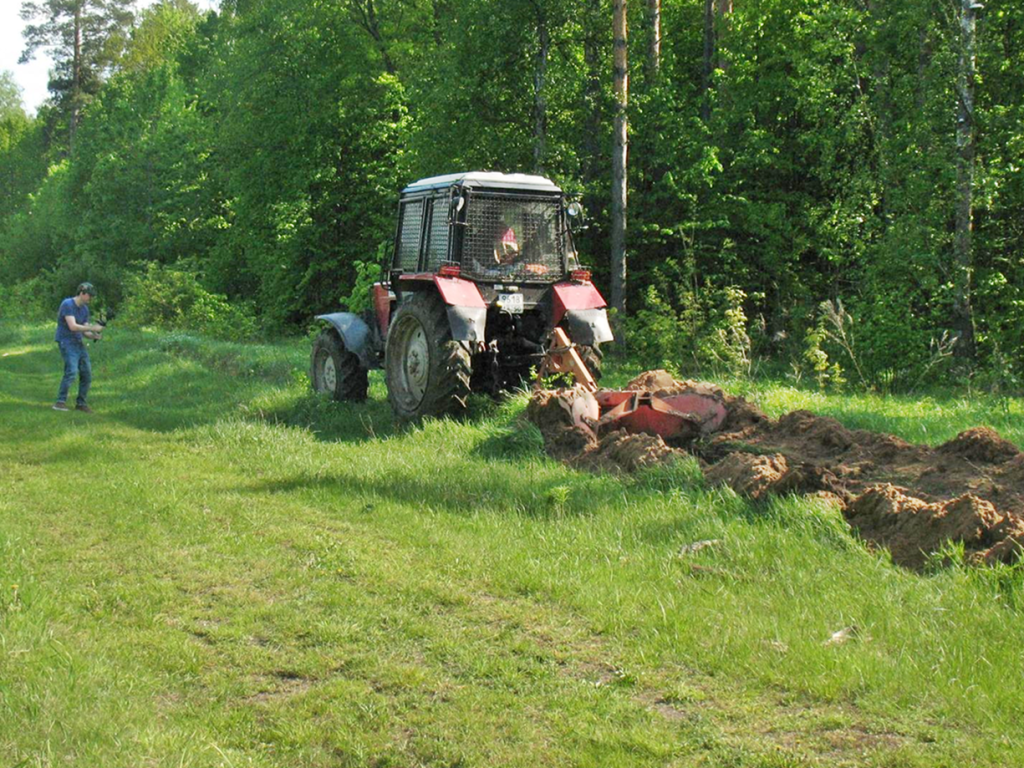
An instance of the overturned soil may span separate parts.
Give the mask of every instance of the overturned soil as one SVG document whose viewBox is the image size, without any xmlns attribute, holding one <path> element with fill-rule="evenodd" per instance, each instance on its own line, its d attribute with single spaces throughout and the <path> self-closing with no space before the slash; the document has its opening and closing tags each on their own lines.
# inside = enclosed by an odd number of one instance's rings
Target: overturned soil
<svg viewBox="0 0 1024 768">
<path fill-rule="evenodd" d="M 947 542 L 962 542 L 970 558 L 987 563 L 1015 561 L 1024 551 L 1024 453 L 987 427 L 976 427 L 935 448 L 909 443 L 893 435 L 848 429 L 834 419 L 799 410 L 773 420 L 743 398 L 731 396 L 712 384 L 675 380 L 665 371 L 650 371 L 636 378 L 624 389 L 659 398 L 697 394 L 697 399 L 675 399 L 695 411 L 688 417 L 680 417 L 673 435 L 667 438 L 643 432 L 643 424 L 601 418 L 600 391 L 596 396 L 579 388 L 535 392 L 527 410 L 527 418 L 540 428 L 548 454 L 573 466 L 593 471 L 630 472 L 688 454 L 696 455 L 710 485 L 726 485 L 754 500 L 788 492 L 825 496 L 840 508 L 849 524 L 863 539 L 889 549 L 895 562 L 916 569 Z"/>
</svg>

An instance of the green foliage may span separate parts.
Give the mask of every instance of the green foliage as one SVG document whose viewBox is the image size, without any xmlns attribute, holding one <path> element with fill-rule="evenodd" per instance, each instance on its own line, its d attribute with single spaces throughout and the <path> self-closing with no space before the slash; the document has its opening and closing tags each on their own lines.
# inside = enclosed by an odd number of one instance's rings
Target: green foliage
<svg viewBox="0 0 1024 768">
<path fill-rule="evenodd" d="M 200 19 L 197 7 L 188 0 L 162 0 L 154 5 L 143 9 L 137 23 L 132 30 L 120 63 L 121 68 L 127 70 L 139 70 L 160 67 L 171 58 L 177 58 L 195 38 Z"/>
<path fill-rule="evenodd" d="M 804 361 L 811 371 L 820 389 L 832 388 L 841 389 L 846 382 L 841 365 L 829 359 L 828 353 L 823 347 L 824 342 L 829 338 L 821 319 L 817 324 L 808 329 L 805 336 L 805 344 L 802 356 Z"/>
<path fill-rule="evenodd" d="M 854 345 L 853 327 L 854 319 L 845 310 L 840 302 L 824 301 L 819 306 L 816 321 L 806 332 L 803 357 L 821 389 L 830 388 L 840 389 L 847 383 L 842 366 L 834 358 L 836 350 L 841 350 L 848 364 L 857 370 L 862 383 L 866 383 L 860 370 Z M 833 354 L 832 360 L 826 347 L 831 347 Z"/>
<path fill-rule="evenodd" d="M 123 304 L 118 321 L 129 327 L 152 326 L 164 331 L 184 330 L 201 332 L 217 338 L 236 340 L 252 339 L 258 333 L 258 323 L 251 305 L 229 304 L 225 297 L 210 292 L 201 285 L 196 275 L 188 270 L 170 266 L 164 266 L 151 262 L 126 275 Z"/>
<path fill-rule="evenodd" d="M 135 261 L 152 260 L 168 263 L 210 252 L 227 222 L 220 186 L 211 179 L 212 172 L 208 129 L 192 102 L 192 97 L 172 65 L 164 64 L 120 74 L 112 79 L 90 111 L 91 120 L 80 130 L 73 172 L 72 193 L 81 215 L 77 231 L 76 251 L 79 258 L 89 266 L 101 264 L 113 272 Z"/>
<path fill-rule="evenodd" d="M 0 283 L 0 319 L 12 321 L 40 320 L 55 316 L 58 304 L 52 301 L 52 290 L 45 276 L 39 276 L 15 283 Z"/>
<path fill-rule="evenodd" d="M 372 286 L 383 278 L 383 256 L 389 249 L 389 243 L 382 243 L 378 249 L 378 256 L 375 261 L 369 262 L 355 261 L 353 265 L 355 270 L 355 278 L 351 290 L 345 295 L 341 297 L 341 303 L 349 312 L 360 313 L 373 309 Z"/>
<path fill-rule="evenodd" d="M 378 245 L 393 236 L 396 192 L 412 178 L 472 168 L 543 172 L 586 201 L 593 220 L 578 238 L 582 258 L 606 290 L 610 193 L 607 169 L 612 117 L 609 8 L 603 0 L 567 3 L 550 0 L 387 0 L 311 3 L 298 0 L 246 0 L 203 14 L 185 0 L 162 0 L 127 27 L 126 2 L 88 2 L 86 70 L 77 97 L 70 94 L 66 36 L 59 38 L 54 102 L 32 120 L 23 113 L 9 77 L 0 82 L 0 279 L 14 283 L 44 272 L 55 296 L 84 274 L 105 282 L 115 303 L 127 268 L 135 262 L 193 263 L 210 289 L 231 299 L 254 300 L 262 328 L 305 328 L 311 316 L 339 305 L 364 309 Z M 920 0 L 897 4 L 765 0 L 724 8 L 706 41 L 701 4 L 663 3 L 660 69 L 649 68 L 644 9 L 632 9 L 629 191 L 629 343 L 655 364 L 742 373 L 762 354 L 798 360 L 804 374 L 887 391 L 908 391 L 941 379 L 951 369 L 957 146 L 954 113 L 961 37 L 949 8 Z M 1024 345 L 1024 130 L 1024 10 L 1009 0 L 993 0 L 978 27 L 973 299 L 979 354 L 971 381 L 1015 392 Z M 74 2 L 29 3 L 35 22 L 25 41 L 34 50 L 74 26 Z M 830 297 L 856 320 L 856 342 L 821 317 L 821 297 Z M 66 138 L 74 114 L 79 120 L 72 149 Z"/>
<path fill-rule="evenodd" d="M 28 196 L 23 208 L 14 212 L 3 221 L 3 227 L 0 231 L 0 249 L 5 257 L 0 262 L 0 277 L 4 282 L 11 283 L 29 279 L 39 274 L 42 270 L 55 269 L 62 258 L 74 258 L 76 220 L 69 199 L 69 180 L 70 164 L 65 161 L 49 168 L 37 191 Z"/>
<path fill-rule="evenodd" d="M 751 341 L 747 331 L 748 322 L 743 305 L 747 295 L 735 285 L 718 288 L 708 286 L 700 287 L 685 278 L 677 263 L 669 260 L 664 271 L 664 285 L 661 290 L 653 285 L 647 288 L 643 307 L 625 322 L 629 348 L 647 363 L 679 372 L 701 372 L 710 371 L 735 375 L 749 372 L 751 361 Z M 672 296 L 674 301 L 667 300 L 665 296 Z"/>
<path fill-rule="evenodd" d="M 55 122 L 62 122 L 68 128 L 67 147 L 72 147 L 81 113 L 101 89 L 105 75 L 120 56 L 133 21 L 133 0 L 24 0 L 21 4 L 21 17 L 28 22 L 23 29 L 25 46 L 20 59 L 31 60 L 39 49 L 46 49 L 53 61 L 53 70 L 48 84 L 56 109 L 50 118 Z"/>
<path fill-rule="evenodd" d="M 10 70 L 0 70 L 0 122 L 14 116 L 24 117 L 24 108 L 20 86 L 18 86 L 13 74 Z"/>
<path fill-rule="evenodd" d="M 0 222 L 13 213 L 22 209 L 29 194 L 38 190 L 47 173 L 47 160 L 45 148 L 43 126 L 40 121 L 29 118 L 19 109 L 0 115 L 0 177 L 5 181 L 0 186 Z"/>
</svg>

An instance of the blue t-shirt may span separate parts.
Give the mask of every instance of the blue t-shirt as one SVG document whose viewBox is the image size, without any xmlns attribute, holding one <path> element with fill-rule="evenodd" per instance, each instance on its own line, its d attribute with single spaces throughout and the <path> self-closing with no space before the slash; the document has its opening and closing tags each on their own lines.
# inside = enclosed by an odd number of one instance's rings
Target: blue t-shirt
<svg viewBox="0 0 1024 768">
<path fill-rule="evenodd" d="M 87 305 L 78 306 L 75 302 L 74 297 L 69 297 L 62 302 L 58 311 L 57 325 L 55 341 L 59 342 L 73 340 L 82 341 L 82 332 L 73 332 L 69 329 L 65 317 L 73 314 L 78 324 L 88 324 L 89 310 Z"/>
</svg>

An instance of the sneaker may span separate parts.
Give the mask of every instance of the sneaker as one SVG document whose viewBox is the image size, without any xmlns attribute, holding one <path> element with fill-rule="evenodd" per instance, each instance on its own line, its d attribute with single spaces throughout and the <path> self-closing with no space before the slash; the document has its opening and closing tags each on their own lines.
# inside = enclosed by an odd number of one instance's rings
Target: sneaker
<svg viewBox="0 0 1024 768">
<path fill-rule="evenodd" d="M 53 405 L 53 409 L 59 411 L 68 411 L 69 409 L 64 402 L 58 402 Z"/>
<path fill-rule="evenodd" d="M 93 413 L 92 409 L 88 405 L 80 404 L 76 406 L 75 410 L 87 413 Z"/>
</svg>

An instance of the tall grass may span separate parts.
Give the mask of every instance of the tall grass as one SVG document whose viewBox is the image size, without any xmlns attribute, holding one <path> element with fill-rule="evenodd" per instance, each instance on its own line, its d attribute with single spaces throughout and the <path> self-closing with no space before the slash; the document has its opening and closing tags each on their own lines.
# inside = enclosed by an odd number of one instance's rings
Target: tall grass
<svg viewBox="0 0 1024 768">
<path fill-rule="evenodd" d="M 463 422 L 435 421 L 404 431 L 394 428 L 377 375 L 364 405 L 329 403 L 306 391 L 304 342 L 249 347 L 144 333 L 115 334 L 94 348 L 94 417 L 50 411 L 59 365 L 45 329 L 29 326 L 0 332 L 0 467 L 0 765 L 170 765 L 594 765 L 1011 765 L 1020 753 L 1024 632 L 1019 571 L 953 568 L 922 575 L 901 570 L 851 536 L 838 513 L 812 499 L 786 498 L 755 506 L 726 490 L 705 488 L 692 460 L 627 478 L 576 473 L 540 455 L 538 435 L 516 421 L 525 396 L 499 404 L 477 399 Z M 1019 403 L 935 394 L 928 401 L 828 396 L 761 381 L 744 390 L 774 415 L 801 406 L 868 428 L 935 444 L 976 423 L 988 423 L 1020 443 Z M 828 642 L 841 629 L 848 641 Z"/>
</svg>

